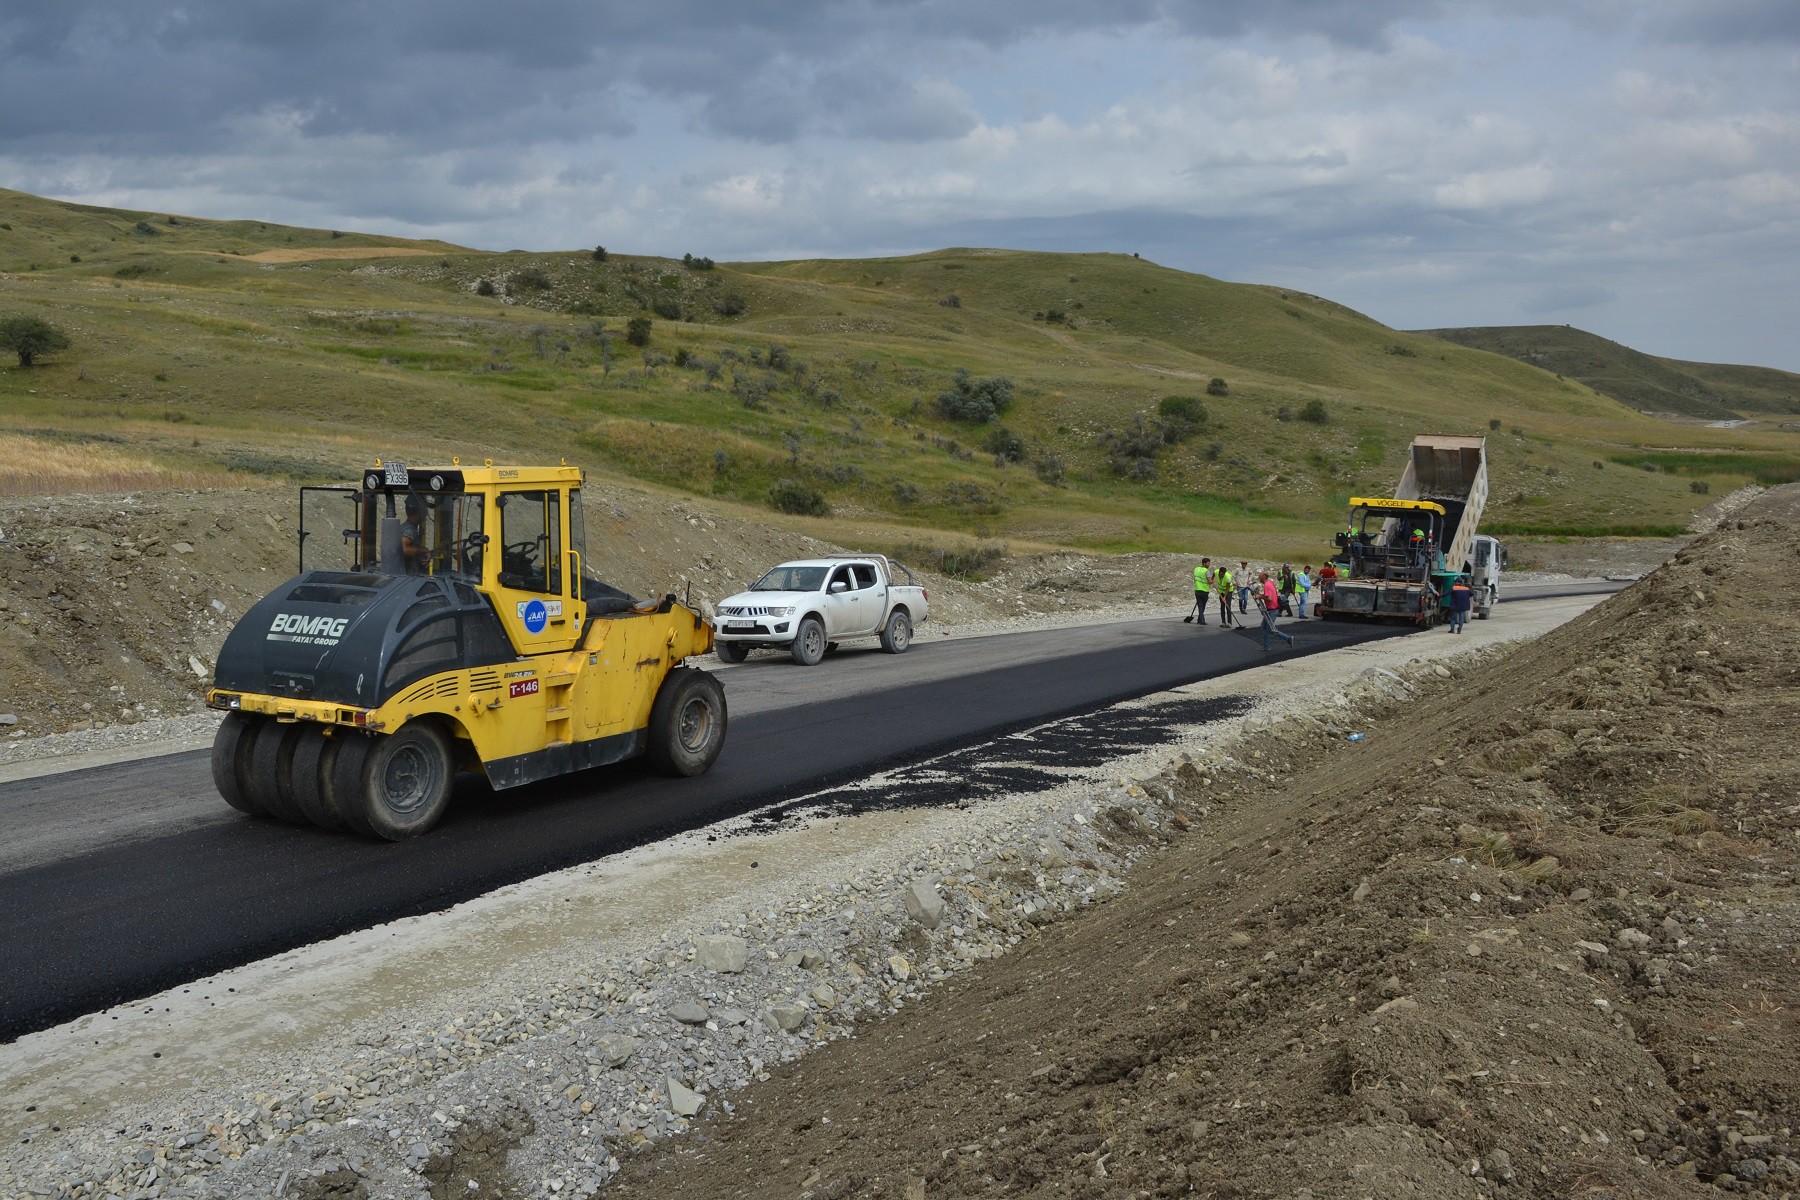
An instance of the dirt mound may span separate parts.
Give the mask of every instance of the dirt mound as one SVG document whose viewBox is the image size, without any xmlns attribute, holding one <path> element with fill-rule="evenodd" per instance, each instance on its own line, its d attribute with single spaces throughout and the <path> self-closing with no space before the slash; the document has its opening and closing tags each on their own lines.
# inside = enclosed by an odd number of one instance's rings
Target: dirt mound
<svg viewBox="0 0 1800 1200">
<path fill-rule="evenodd" d="M 1796 778 L 1800 778 L 1800 628 L 1787 618 L 1800 535 L 1782 488 L 1633 588 L 1538 642 L 1400 689 L 1356 743 L 1303 719 L 1261 734 L 1233 773 L 1181 772 L 1172 799 L 1193 831 L 1146 863 L 1125 896 L 1049 928 L 1006 957 L 745 1092 L 737 1117 L 705 1120 L 687 1139 L 630 1160 L 614 1188 L 631 1195 L 973 1196 L 1516 1197 L 1788 1194 L 1800 1185 L 1793 1136 L 1800 1092 Z"/>
</svg>

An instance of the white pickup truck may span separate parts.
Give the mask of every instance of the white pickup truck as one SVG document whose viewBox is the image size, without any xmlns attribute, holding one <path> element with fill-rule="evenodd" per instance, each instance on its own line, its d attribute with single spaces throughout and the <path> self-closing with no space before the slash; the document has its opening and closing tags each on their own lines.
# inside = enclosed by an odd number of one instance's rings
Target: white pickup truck
<svg viewBox="0 0 1800 1200">
<path fill-rule="evenodd" d="M 797 664 L 814 666 L 843 639 L 879 637 L 882 650 L 898 655 L 910 646 L 914 627 L 927 621 L 929 609 L 926 590 L 912 582 L 911 572 L 900 566 L 909 583 L 894 583 L 894 566 L 882 555 L 858 555 L 791 561 L 772 568 L 746 591 L 727 598 L 716 606 L 715 651 L 727 663 L 742 662 L 750 650 L 761 648 L 787 649 Z"/>
</svg>

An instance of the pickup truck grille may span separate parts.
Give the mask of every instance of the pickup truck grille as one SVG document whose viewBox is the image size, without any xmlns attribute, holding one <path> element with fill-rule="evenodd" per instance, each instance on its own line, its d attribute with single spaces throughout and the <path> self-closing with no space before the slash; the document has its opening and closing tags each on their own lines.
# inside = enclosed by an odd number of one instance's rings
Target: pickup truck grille
<svg viewBox="0 0 1800 1200">
<path fill-rule="evenodd" d="M 771 610 L 765 606 L 722 606 L 717 610 L 719 615 L 730 617 L 759 617 L 769 615 Z"/>
</svg>

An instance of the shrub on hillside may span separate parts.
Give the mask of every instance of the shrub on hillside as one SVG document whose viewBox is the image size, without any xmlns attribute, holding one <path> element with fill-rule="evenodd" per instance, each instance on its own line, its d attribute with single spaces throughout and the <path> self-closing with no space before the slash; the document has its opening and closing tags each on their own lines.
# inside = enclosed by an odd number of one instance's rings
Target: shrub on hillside
<svg viewBox="0 0 1800 1200">
<path fill-rule="evenodd" d="M 592 256 L 595 261 L 604 262 L 608 260 L 608 253 L 606 249 L 603 245 L 596 245 L 592 252 Z"/>
<path fill-rule="evenodd" d="M 1007 377 L 975 379 L 966 368 L 958 368 L 952 387 L 937 397 L 937 406 L 940 413 L 947 418 L 978 423 L 986 423 L 994 419 L 1010 407 L 1013 396 L 1013 385 Z"/>
<path fill-rule="evenodd" d="M 514 273 L 509 280 L 509 291 L 543 291 L 551 289 L 551 280 L 542 268 L 534 265 L 526 267 Z"/>
<path fill-rule="evenodd" d="M 1022 438 L 1005 427 L 999 427 L 992 431 L 983 441 L 983 449 L 994 456 L 995 465 L 1022 462 L 1026 456 L 1026 444 Z"/>
<path fill-rule="evenodd" d="M 1208 383 L 1205 390 L 1208 395 L 1220 397 L 1228 395 L 1228 386 L 1225 379 L 1218 377 L 1214 377 Z"/>
<path fill-rule="evenodd" d="M 1154 478 L 1156 474 L 1156 461 L 1166 440 L 1162 424 L 1147 422 L 1141 415 L 1134 418 L 1132 425 L 1123 429 L 1109 429 L 1100 434 L 1098 440 L 1108 455 L 1112 469 L 1119 477 L 1140 482 Z"/>
<path fill-rule="evenodd" d="M 725 292 L 714 298 L 712 305 L 713 310 L 717 315 L 730 317 L 744 314 L 747 310 L 747 304 L 742 296 L 734 292 Z"/>
<path fill-rule="evenodd" d="M 147 220 L 139 220 L 134 227 L 134 231 L 140 235 L 154 237 L 161 235 L 161 231 L 158 229 Z"/>
<path fill-rule="evenodd" d="M 1710 485 L 1708 481 L 1696 479 L 1690 482 L 1690 490 L 1695 494 L 1704 495 L 1710 493 Z"/>
<path fill-rule="evenodd" d="M 670 321 L 680 320 L 682 316 L 682 311 L 678 301 L 670 297 L 659 297 L 652 304 L 651 309 L 657 316 Z"/>
<path fill-rule="evenodd" d="M 495 296 L 497 291 L 495 284 L 489 279 L 484 277 L 477 280 L 474 289 L 475 293 L 480 296 L 487 297 Z"/>
<path fill-rule="evenodd" d="M 649 317 L 640 315 L 632 317 L 627 323 L 626 339 L 631 345 L 641 347 L 648 345 L 651 336 L 652 322 Z"/>
<path fill-rule="evenodd" d="M 1053 487 L 1061 487 L 1066 486 L 1067 477 L 1065 464 L 1061 457 L 1053 454 L 1045 453 L 1037 456 L 1033 462 L 1033 470 L 1040 482 Z"/>
<path fill-rule="evenodd" d="M 38 357 L 69 348 L 71 344 L 69 337 L 62 329 L 38 317 L 20 314 L 0 318 L 0 352 L 14 353 L 21 368 L 31 368 Z"/>
<path fill-rule="evenodd" d="M 939 300 L 938 302 L 940 306 L 951 308 L 959 308 L 963 305 L 959 295 L 952 293 Z"/>
<path fill-rule="evenodd" d="M 697 257 L 687 252 L 683 257 L 683 264 L 691 270 L 700 271 L 709 271 L 715 269 L 715 261 L 708 257 Z"/>
<path fill-rule="evenodd" d="M 781 479 L 772 485 L 769 492 L 769 504 L 777 511 L 794 515 L 824 516 L 829 514 L 830 509 L 823 496 L 817 489 L 801 481 L 790 479 Z"/>
<path fill-rule="evenodd" d="M 1314 399 L 1307 402 L 1301 409 L 1299 413 L 1299 419 L 1306 422 L 1317 424 L 1328 424 L 1330 419 L 1329 413 L 1322 400 Z"/>
</svg>

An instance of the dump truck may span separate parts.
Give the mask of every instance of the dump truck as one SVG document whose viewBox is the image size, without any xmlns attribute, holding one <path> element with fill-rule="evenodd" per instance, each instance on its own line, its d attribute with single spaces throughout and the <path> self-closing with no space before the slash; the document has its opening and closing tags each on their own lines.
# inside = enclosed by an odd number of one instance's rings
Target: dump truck
<svg viewBox="0 0 1800 1200">
<path fill-rule="evenodd" d="M 722 748 L 728 722 L 724 694 L 715 677 L 684 662 L 713 648 L 713 626 L 671 595 L 642 601 L 586 573 L 581 471 L 575 467 L 465 467 L 455 459 L 449 466 L 417 468 L 380 461 L 354 486 L 300 488 L 299 572 L 250 608 L 223 643 L 206 703 L 225 713 L 211 751 L 214 782 L 224 800 L 239 811 L 392 840 L 422 835 L 443 818 L 457 771 L 480 772 L 494 789 L 504 789 L 641 755 L 666 774 L 691 777 L 709 769 Z"/>
<path fill-rule="evenodd" d="M 1468 571 L 1488 490 L 1484 437 L 1428 435 L 1414 438 L 1401 479 L 1393 497 L 1352 497 L 1347 528 L 1336 536 L 1341 577 L 1323 591 L 1317 613 L 1324 619 L 1394 619 L 1432 626 L 1443 614 L 1441 599 L 1458 574 Z"/>
</svg>

